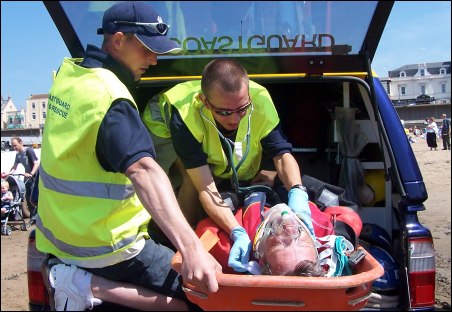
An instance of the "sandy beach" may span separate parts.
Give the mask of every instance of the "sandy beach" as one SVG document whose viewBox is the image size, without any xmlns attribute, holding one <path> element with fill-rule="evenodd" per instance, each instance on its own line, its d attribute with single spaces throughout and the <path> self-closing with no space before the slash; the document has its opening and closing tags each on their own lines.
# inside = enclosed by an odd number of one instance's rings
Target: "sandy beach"
<svg viewBox="0 0 452 312">
<path fill-rule="evenodd" d="M 436 255 L 437 274 L 436 279 L 436 304 L 437 310 L 450 310 L 451 296 L 451 170 L 451 150 L 442 151 L 442 141 L 438 142 L 438 151 L 431 151 L 427 146 L 425 140 L 420 139 L 412 145 L 428 191 L 429 197 L 425 204 L 426 210 L 418 214 L 421 222 L 431 230 L 434 240 Z M 28 310 L 28 304 L 26 262 L 27 240 L 28 232 L 18 230 L 13 232 L 11 236 L 1 236 L 1 311 L 23 311 Z M 14 151 L 9 154 L 2 152 L 1 165 L 2 171 L 7 171 L 11 168 L 14 157 Z"/>
</svg>

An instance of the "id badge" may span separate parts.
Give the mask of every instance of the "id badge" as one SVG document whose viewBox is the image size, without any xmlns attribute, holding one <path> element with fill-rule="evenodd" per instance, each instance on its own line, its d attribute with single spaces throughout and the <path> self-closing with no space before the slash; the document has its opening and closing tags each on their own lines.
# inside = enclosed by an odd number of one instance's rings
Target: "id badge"
<svg viewBox="0 0 452 312">
<path fill-rule="evenodd" d="M 235 151 L 235 155 L 239 161 L 242 159 L 243 155 L 243 142 L 236 142 L 234 143 Z"/>
</svg>

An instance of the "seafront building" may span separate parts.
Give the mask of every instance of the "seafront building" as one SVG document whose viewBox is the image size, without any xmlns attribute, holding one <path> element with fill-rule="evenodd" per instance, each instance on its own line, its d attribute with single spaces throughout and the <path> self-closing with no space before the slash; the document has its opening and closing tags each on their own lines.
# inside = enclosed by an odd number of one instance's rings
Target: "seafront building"
<svg viewBox="0 0 452 312">
<path fill-rule="evenodd" d="M 388 77 L 384 77 L 380 79 L 401 119 L 405 121 L 405 126 L 421 126 L 427 117 L 435 117 L 437 122 L 442 123 L 441 116 L 444 112 L 450 119 L 451 113 L 451 61 L 439 62 L 417 64 L 408 64 L 388 72 Z"/>
</svg>

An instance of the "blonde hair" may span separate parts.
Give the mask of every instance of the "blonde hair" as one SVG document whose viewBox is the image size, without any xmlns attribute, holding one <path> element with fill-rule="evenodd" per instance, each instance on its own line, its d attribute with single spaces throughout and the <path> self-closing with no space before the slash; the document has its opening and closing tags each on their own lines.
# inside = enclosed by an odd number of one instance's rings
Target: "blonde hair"
<svg viewBox="0 0 452 312">
<path fill-rule="evenodd" d="M 8 190 L 10 187 L 10 186 L 8 182 L 8 181 L 5 180 L 1 182 L 1 186 L 4 187 L 6 187 Z"/>
</svg>

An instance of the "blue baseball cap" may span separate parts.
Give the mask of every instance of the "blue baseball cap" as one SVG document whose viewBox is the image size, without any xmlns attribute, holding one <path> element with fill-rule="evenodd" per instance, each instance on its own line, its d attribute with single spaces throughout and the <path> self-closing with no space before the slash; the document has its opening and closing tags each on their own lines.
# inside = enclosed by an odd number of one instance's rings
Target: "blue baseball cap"
<svg viewBox="0 0 452 312">
<path fill-rule="evenodd" d="M 103 16 L 102 27 L 97 30 L 97 34 L 113 34 L 117 32 L 129 33 L 133 33 L 138 40 L 151 51 L 158 54 L 174 53 L 178 53 L 181 49 L 176 42 L 166 37 L 168 32 L 169 26 L 163 22 L 162 17 L 150 6 L 142 2 L 121 2 L 114 5 L 105 11 Z"/>
</svg>

